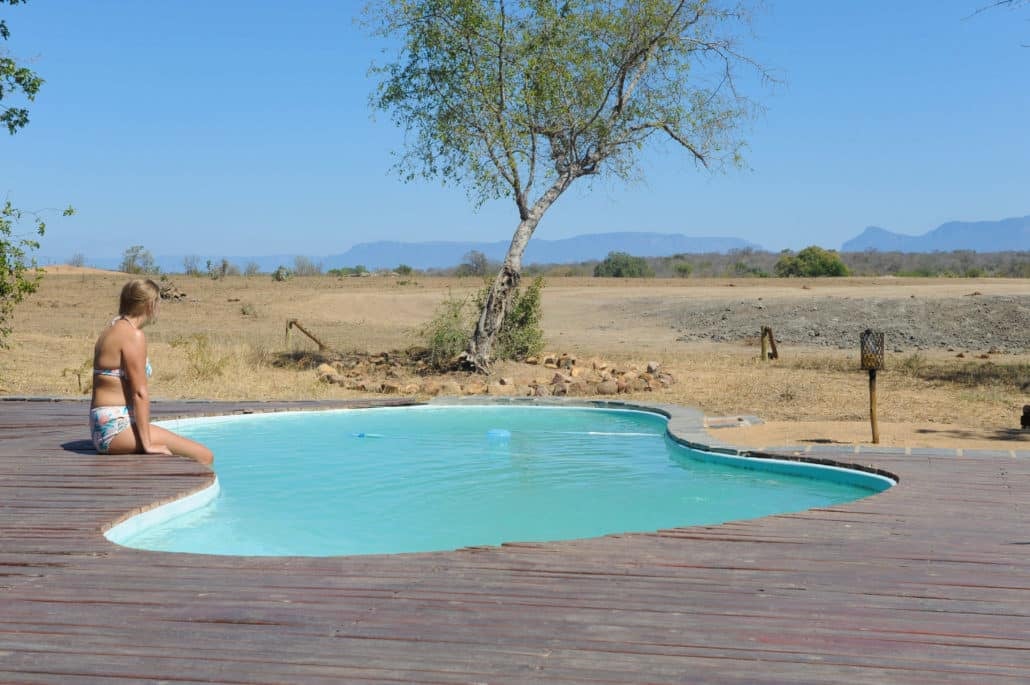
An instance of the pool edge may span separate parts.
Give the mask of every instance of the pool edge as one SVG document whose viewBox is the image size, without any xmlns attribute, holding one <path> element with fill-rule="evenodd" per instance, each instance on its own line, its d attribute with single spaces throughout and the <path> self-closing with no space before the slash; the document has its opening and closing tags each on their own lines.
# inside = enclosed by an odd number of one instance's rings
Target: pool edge
<svg viewBox="0 0 1030 685">
<path fill-rule="evenodd" d="M 836 473 L 826 479 L 841 482 L 840 470 L 855 473 L 854 480 L 868 479 L 879 483 L 884 487 L 865 486 L 877 493 L 885 491 L 900 482 L 900 478 L 890 472 L 860 464 L 824 459 L 740 449 L 711 437 L 704 427 L 704 414 L 696 408 L 673 404 L 648 404 L 615 400 L 591 400 L 555 398 L 525 398 L 519 397 L 485 398 L 481 396 L 459 397 L 436 397 L 428 402 L 409 405 L 450 406 L 478 406 L 489 405 L 574 407 L 638 411 L 661 415 L 667 419 L 666 431 L 670 438 L 679 444 L 707 455 L 706 459 L 719 460 L 740 467 L 740 460 L 758 460 L 768 470 L 791 473 L 790 464 L 827 468 L 819 471 L 826 475 Z M 217 497 L 220 489 L 216 473 L 212 472 L 213 481 L 203 488 L 166 502 L 160 503 L 134 514 L 129 513 L 101 532 L 109 542 L 128 548 L 125 542 L 144 529 L 167 521 L 207 505 Z M 309 409 L 298 409 L 294 411 L 312 411 Z M 185 420 L 195 417 L 181 416 Z"/>
</svg>

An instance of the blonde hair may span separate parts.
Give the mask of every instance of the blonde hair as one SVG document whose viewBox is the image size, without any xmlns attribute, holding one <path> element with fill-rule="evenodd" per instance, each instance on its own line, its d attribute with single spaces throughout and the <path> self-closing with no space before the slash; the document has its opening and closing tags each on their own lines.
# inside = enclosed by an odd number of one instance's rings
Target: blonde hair
<svg viewBox="0 0 1030 685">
<path fill-rule="evenodd" d="M 139 316 L 144 315 L 148 317 L 153 316 L 157 301 L 160 297 L 160 287 L 152 279 L 133 279 L 124 285 L 120 294 L 119 311 L 119 316 Z"/>
</svg>

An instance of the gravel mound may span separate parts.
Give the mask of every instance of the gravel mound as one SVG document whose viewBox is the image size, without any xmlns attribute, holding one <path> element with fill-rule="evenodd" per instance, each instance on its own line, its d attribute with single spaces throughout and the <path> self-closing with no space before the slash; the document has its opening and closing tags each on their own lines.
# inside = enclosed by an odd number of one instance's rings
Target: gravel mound
<svg viewBox="0 0 1030 685">
<path fill-rule="evenodd" d="M 1030 352 L 1030 296 L 984 296 L 974 295 L 950 298 L 827 298 L 765 301 L 759 298 L 728 304 L 684 306 L 670 313 L 670 323 L 681 332 L 680 341 L 740 342 L 746 339 L 758 339 L 762 326 L 770 326 L 778 342 L 794 345 L 857 349 L 861 332 L 867 328 L 884 332 L 887 349 L 892 351 L 946 349 L 979 351 Z"/>
</svg>

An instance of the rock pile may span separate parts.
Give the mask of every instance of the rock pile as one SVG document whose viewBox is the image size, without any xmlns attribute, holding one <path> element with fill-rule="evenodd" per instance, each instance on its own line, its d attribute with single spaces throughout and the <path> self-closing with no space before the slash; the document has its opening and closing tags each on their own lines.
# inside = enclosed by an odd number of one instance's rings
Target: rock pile
<svg viewBox="0 0 1030 685">
<path fill-rule="evenodd" d="M 494 377 L 471 374 L 433 374 L 416 348 L 405 352 L 385 352 L 369 355 L 353 354 L 343 358 L 325 361 L 317 365 L 315 372 L 322 382 L 336 384 L 351 390 L 373 393 L 438 396 L 475 395 L 548 397 L 553 396 L 603 396 L 654 391 L 671 385 L 676 381 L 672 375 L 662 370 L 658 362 L 649 362 L 641 368 L 635 365 L 616 366 L 597 358 L 578 363 L 575 357 L 566 353 L 531 357 L 525 361 L 525 372 L 519 381 L 513 376 Z M 549 373 L 540 373 L 540 369 L 546 369 Z"/>
<path fill-rule="evenodd" d="M 186 298 L 186 293 L 179 290 L 177 286 L 170 282 L 160 284 L 160 299 L 165 300 L 178 301 Z"/>
</svg>

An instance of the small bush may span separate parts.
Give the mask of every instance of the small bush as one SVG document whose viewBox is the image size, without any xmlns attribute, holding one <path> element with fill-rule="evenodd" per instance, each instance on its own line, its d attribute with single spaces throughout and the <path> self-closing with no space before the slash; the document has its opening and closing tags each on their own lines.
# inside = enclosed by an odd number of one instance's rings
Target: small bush
<svg viewBox="0 0 1030 685">
<path fill-rule="evenodd" d="M 200 258 L 198 255 L 186 255 L 183 260 L 184 274 L 190 276 L 199 276 L 201 272 L 199 264 Z"/>
<path fill-rule="evenodd" d="M 67 262 L 68 266 L 79 267 L 83 267 L 85 264 L 85 256 L 81 253 L 76 253 L 71 256 Z"/>
<path fill-rule="evenodd" d="M 610 252 L 606 258 L 594 268 L 594 277 L 618 277 L 633 278 L 654 277 L 654 271 L 643 257 L 636 257 L 624 252 Z"/>
<path fill-rule="evenodd" d="M 151 253 L 145 249 L 142 245 L 134 245 L 124 251 L 122 261 L 119 268 L 120 271 L 131 274 L 157 274 L 159 270 Z"/>
<path fill-rule="evenodd" d="M 413 268 L 406 264 L 400 264 L 393 270 L 398 274 L 404 276 L 410 276 L 413 272 Z"/>
<path fill-rule="evenodd" d="M 922 354 L 918 352 L 915 352 L 902 358 L 897 365 L 898 371 L 906 375 L 919 378 L 928 366 L 927 358 Z"/>
<path fill-rule="evenodd" d="M 450 293 L 447 298 L 438 306 L 434 315 L 418 332 L 419 337 L 423 340 L 429 352 L 428 364 L 437 369 L 449 369 L 456 359 L 466 348 L 471 335 L 472 324 L 468 309 L 468 298 L 456 298 Z"/>
<path fill-rule="evenodd" d="M 693 268 L 691 264 L 687 262 L 682 262 L 675 264 L 674 269 L 676 276 L 682 278 L 686 278 L 690 276 L 693 270 Z"/>
<path fill-rule="evenodd" d="M 544 348 L 543 332 L 539 324 L 542 316 L 541 305 L 541 292 L 544 285 L 543 277 L 537 277 L 524 291 L 520 288 L 516 290 L 495 342 L 494 355 L 496 359 L 521 361 L 526 358 L 540 353 Z M 481 298 L 484 302 L 487 290 L 481 292 Z"/>
<path fill-rule="evenodd" d="M 296 256 L 294 259 L 294 267 L 293 271 L 295 275 L 302 277 L 309 276 L 317 276 L 322 274 L 323 268 L 322 263 L 317 263 L 304 256 Z"/>
<path fill-rule="evenodd" d="M 848 276 L 848 269 L 836 252 L 813 245 L 805 248 L 795 255 L 789 250 L 783 251 L 774 268 L 776 275 L 782 277 L 798 276 L 803 277 Z"/>
<path fill-rule="evenodd" d="M 206 265 L 207 272 L 209 277 L 214 280 L 224 279 L 227 276 L 235 276 L 239 275 L 239 268 L 230 262 L 226 258 L 222 258 L 218 263 L 207 260 Z"/>
<path fill-rule="evenodd" d="M 342 267 L 328 270 L 327 274 L 339 277 L 352 276 L 360 276 L 367 273 L 367 268 L 363 265 L 360 264 L 353 267 Z"/>
<path fill-rule="evenodd" d="M 271 275 L 272 279 L 277 282 L 283 282 L 287 280 L 292 277 L 292 273 L 287 267 L 280 265 Z"/>
<path fill-rule="evenodd" d="M 190 375 L 200 379 L 211 379 L 219 376 L 223 373 L 230 357 L 217 357 L 211 348 L 208 336 L 201 334 L 194 334 L 187 337 L 180 337 L 172 340 L 170 344 L 174 348 L 182 348 L 186 356 Z"/>
<path fill-rule="evenodd" d="M 257 262 L 249 261 L 245 266 L 244 275 L 248 277 L 258 275 L 260 272 L 260 266 Z"/>
</svg>

